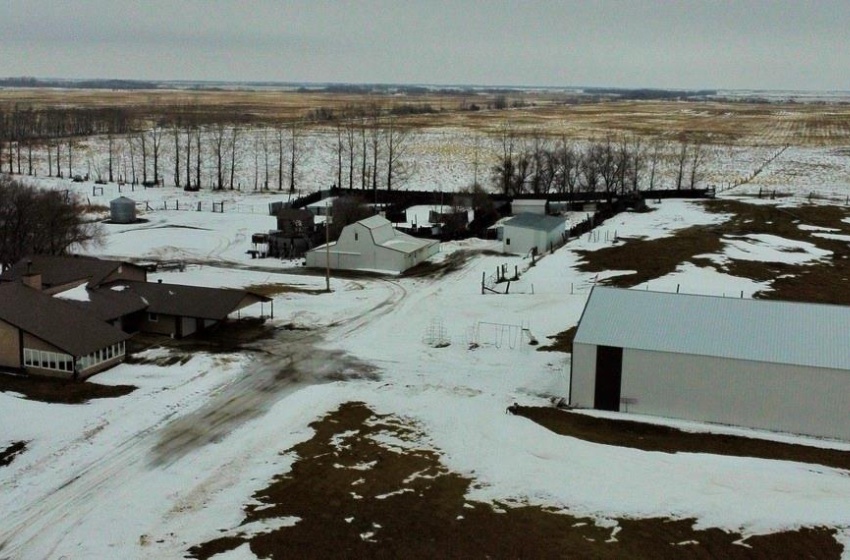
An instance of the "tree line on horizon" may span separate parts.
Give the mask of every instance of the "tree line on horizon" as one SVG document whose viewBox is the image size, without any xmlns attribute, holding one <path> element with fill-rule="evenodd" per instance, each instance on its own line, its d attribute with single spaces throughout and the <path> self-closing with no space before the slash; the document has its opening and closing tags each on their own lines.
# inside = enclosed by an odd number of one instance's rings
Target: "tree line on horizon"
<svg viewBox="0 0 850 560">
<path fill-rule="evenodd" d="M 126 108 L 32 107 L 0 107 L 0 172 L 17 175 L 59 177 L 83 175 L 98 182 L 116 182 L 151 186 L 165 184 L 167 176 L 175 187 L 188 190 L 213 189 L 274 190 L 291 194 L 298 193 L 306 162 L 317 150 L 332 154 L 334 185 L 351 189 L 371 190 L 403 188 L 417 170 L 411 152 L 416 130 L 405 117 L 433 110 L 426 104 L 386 105 L 371 104 L 313 108 L 297 119 L 258 122 L 247 116 L 190 105 L 147 108 L 152 114 Z M 582 143 L 533 131 L 517 131 L 506 118 L 497 132 L 490 137 L 491 153 L 482 157 L 480 141 L 475 142 L 473 183 L 504 195 L 601 192 L 609 199 L 631 190 L 660 188 L 663 167 L 672 169 L 666 188 L 697 188 L 703 177 L 707 150 L 699 140 L 683 137 L 671 142 L 634 135 L 607 136 L 601 140 Z M 80 155 L 78 148 L 83 140 L 93 137 L 102 138 L 100 153 Z M 318 126 L 324 131 L 320 146 L 308 130 Z M 82 159 L 87 173 L 80 173 Z"/>
</svg>

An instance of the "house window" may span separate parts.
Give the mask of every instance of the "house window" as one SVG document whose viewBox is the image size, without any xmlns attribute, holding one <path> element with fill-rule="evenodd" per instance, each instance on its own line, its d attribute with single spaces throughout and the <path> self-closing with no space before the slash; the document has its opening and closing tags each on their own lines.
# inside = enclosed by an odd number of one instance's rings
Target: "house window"
<svg viewBox="0 0 850 560">
<path fill-rule="evenodd" d="M 356 231 L 354 235 L 355 241 L 358 241 L 359 237 L 358 231 L 357 233 Z"/>
<path fill-rule="evenodd" d="M 70 371 L 69 366 L 73 361 L 73 357 L 67 354 L 55 352 L 42 351 L 26 348 L 24 348 L 24 366 L 61 371 Z"/>
<path fill-rule="evenodd" d="M 510 238 L 506 238 L 505 243 L 506 241 L 506 245 L 510 246 Z"/>
<path fill-rule="evenodd" d="M 151 322 L 158 322 L 159 318 L 157 313 L 148 312 L 148 321 Z"/>
</svg>

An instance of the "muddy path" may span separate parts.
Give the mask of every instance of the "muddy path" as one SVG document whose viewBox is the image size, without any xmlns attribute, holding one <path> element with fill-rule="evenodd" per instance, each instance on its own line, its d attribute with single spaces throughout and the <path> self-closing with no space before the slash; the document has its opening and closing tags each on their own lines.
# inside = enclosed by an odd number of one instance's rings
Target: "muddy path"
<svg viewBox="0 0 850 560">
<path fill-rule="evenodd" d="M 298 389 L 312 384 L 351 379 L 375 378 L 378 374 L 370 364 L 328 347 L 333 341 L 343 339 L 388 313 L 407 296 L 407 291 L 395 281 L 376 280 L 386 286 L 386 297 L 357 315 L 311 331 L 278 330 L 274 338 L 255 342 L 251 346 L 256 358 L 235 377 L 202 393 L 196 393 L 148 425 L 140 425 L 133 433 L 122 433 L 106 453 L 94 456 L 84 465 L 73 465 L 64 481 L 38 495 L 5 516 L 10 521 L 0 528 L 0 560 L 55 555 L 71 535 L 85 526 L 87 517 L 109 496 L 119 493 L 123 482 L 129 481 L 140 472 L 164 467 L 186 457 L 203 446 L 223 441 L 228 435 L 247 422 L 259 418 L 280 400 Z M 233 446 L 231 454 L 243 453 L 238 444 Z M 74 445 L 84 445 L 88 442 L 75 440 Z"/>
</svg>

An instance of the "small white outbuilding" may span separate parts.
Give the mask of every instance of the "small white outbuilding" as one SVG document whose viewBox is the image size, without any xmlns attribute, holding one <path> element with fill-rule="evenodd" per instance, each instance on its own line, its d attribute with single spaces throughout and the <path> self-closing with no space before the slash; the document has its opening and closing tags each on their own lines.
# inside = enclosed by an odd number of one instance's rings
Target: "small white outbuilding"
<svg viewBox="0 0 850 560">
<path fill-rule="evenodd" d="M 525 213 L 514 216 L 502 223 L 502 250 L 506 253 L 525 255 L 535 250 L 537 254 L 542 254 L 562 244 L 564 240 L 566 228 L 566 222 L 564 218 L 535 214 Z"/>
<path fill-rule="evenodd" d="M 595 287 L 588 299 L 573 342 L 569 403 L 573 406 L 651 415 L 850 440 L 850 344 L 846 343 L 850 326 L 850 307 L 842 306 L 665 293 L 604 287 Z"/>
<path fill-rule="evenodd" d="M 424 261 L 439 251 L 439 242 L 435 240 L 420 239 L 394 229 L 391 223 L 382 216 L 376 215 L 346 226 L 342 231 L 338 240 L 315 248 L 306 253 L 306 266 L 316 268 L 324 268 L 329 265 L 331 269 L 373 271 L 400 273 Z"/>
</svg>

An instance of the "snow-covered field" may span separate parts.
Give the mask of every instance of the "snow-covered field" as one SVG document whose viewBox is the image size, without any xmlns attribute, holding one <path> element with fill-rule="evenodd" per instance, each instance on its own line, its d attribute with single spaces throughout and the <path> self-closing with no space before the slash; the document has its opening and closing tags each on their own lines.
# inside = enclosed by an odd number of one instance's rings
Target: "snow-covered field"
<svg viewBox="0 0 850 560">
<path fill-rule="evenodd" d="M 541 405 L 568 392 L 569 355 L 534 351 L 525 332 L 541 340 L 576 324 L 596 275 L 578 271 L 576 250 L 594 250 L 611 244 L 613 237 L 663 237 L 683 228 L 725 219 L 706 212 L 694 201 L 652 203 L 653 213 L 620 215 L 532 266 L 522 257 L 475 254 L 461 269 L 442 278 L 331 279 L 331 294 L 286 293 L 276 296 L 274 324 L 303 327 L 264 344 L 265 353 L 197 355 L 183 365 L 123 364 L 92 379 L 98 383 L 138 385 L 131 395 L 73 406 L 38 403 L 0 392 L 0 450 L 15 441 L 28 440 L 28 449 L 0 471 L 0 558 L 172 558 L 242 522 L 242 506 L 275 475 L 286 472 L 295 458 L 283 452 L 312 436 L 308 424 L 345 401 L 363 401 L 380 414 L 391 413 L 417 423 L 427 437 L 420 445 L 440 450 L 446 467 L 476 480 L 470 500 L 543 504 L 606 521 L 619 516 L 696 518 L 698 527 L 719 527 L 751 535 L 804 526 L 836 526 L 846 549 L 850 547 L 850 480 L 845 471 L 808 464 L 700 454 L 666 454 L 594 444 L 554 434 L 523 418 L 504 415 L 509 403 Z M 150 188 L 137 194 L 154 209 L 141 214 L 149 222 L 130 226 L 106 225 L 107 243 L 91 252 L 112 257 L 183 259 L 210 263 L 153 276 L 180 283 L 232 287 L 285 282 L 306 288 L 324 288 L 324 278 L 291 273 L 292 262 L 252 261 L 246 253 L 252 232 L 271 228 L 274 221 L 263 212 L 244 209 L 265 206 L 275 195 L 222 194 L 244 212 L 217 213 L 155 209 L 183 191 Z M 674 274 L 649 282 L 649 289 L 749 296 L 767 286 L 684 262 Z M 813 260 L 824 256 L 815 248 L 771 236 L 732 240 L 712 259 Z M 480 295 L 481 276 L 504 264 L 524 272 L 512 296 Z M 741 434 L 850 450 L 850 444 L 690 423 L 666 422 L 691 430 Z M 439 260 L 456 251 L 494 248 L 492 242 L 469 240 L 443 244 Z M 276 375 L 284 367 L 297 373 L 297 379 L 281 382 Z M 202 203 L 220 199 L 214 192 L 194 194 Z M 41 179 L 42 185 L 66 188 L 68 183 Z M 164 351 L 151 349 L 141 356 L 153 359 Z M 240 265 L 260 265 L 264 270 L 244 270 Z M 246 546 L 239 548 L 242 557 L 252 557 Z M 106 192 L 104 204 L 117 193 Z"/>
</svg>

